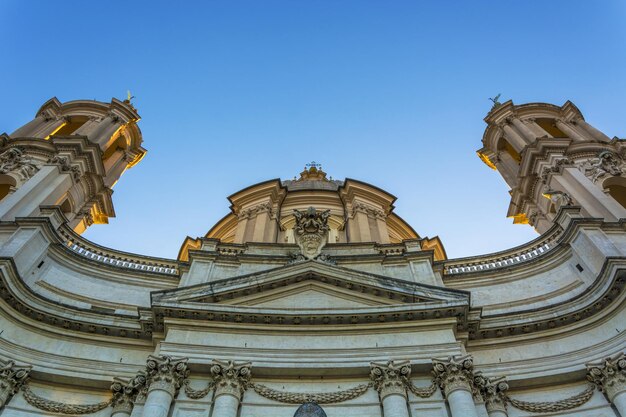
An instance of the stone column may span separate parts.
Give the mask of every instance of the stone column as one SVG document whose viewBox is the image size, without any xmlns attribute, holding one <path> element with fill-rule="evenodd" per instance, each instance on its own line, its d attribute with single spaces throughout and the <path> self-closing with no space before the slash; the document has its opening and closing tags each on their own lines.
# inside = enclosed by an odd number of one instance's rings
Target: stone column
<svg viewBox="0 0 626 417">
<path fill-rule="evenodd" d="M 143 391 L 145 392 L 146 384 L 146 377 L 145 373 L 141 372 L 129 380 L 119 378 L 115 378 L 111 388 L 113 395 L 111 403 L 112 409 L 111 417 L 131 417 L 134 410 L 134 405 L 139 393 Z"/>
<path fill-rule="evenodd" d="M 592 137 L 601 142 L 609 142 L 612 140 L 602 132 L 586 122 L 584 119 L 580 118 L 571 121 L 576 125 L 581 127 L 585 132 L 589 133 Z"/>
<path fill-rule="evenodd" d="M 585 141 L 585 138 L 581 135 L 575 130 L 566 122 L 562 120 L 556 118 L 555 122 L 555 126 L 564 133 L 570 138 L 575 141 Z"/>
<path fill-rule="evenodd" d="M 147 386 L 144 386 L 140 388 L 135 398 L 133 405 L 132 411 L 130 417 L 143 417 L 143 409 L 146 401 L 147 393 Z"/>
<path fill-rule="evenodd" d="M 123 123 L 117 115 L 113 114 L 109 114 L 106 118 L 104 118 L 94 130 L 90 133 L 89 137 L 90 141 L 97 143 L 104 152 L 109 147 L 109 143 L 114 134 L 122 127 Z"/>
<path fill-rule="evenodd" d="M 238 363 L 227 361 L 214 360 L 210 370 L 215 382 L 215 392 L 212 417 L 236 417 L 238 412 L 240 402 L 244 392 L 247 388 L 251 375 L 251 362 Z"/>
<path fill-rule="evenodd" d="M 508 124 L 508 121 L 507 121 L 499 125 L 502 129 L 504 131 L 504 135 L 510 145 L 514 148 L 516 152 L 520 153 L 527 145 L 523 137 Z"/>
<path fill-rule="evenodd" d="M 0 359 L 0 410 L 5 406 L 13 395 L 17 393 L 21 386 L 27 381 L 31 368 L 30 366 L 17 366 L 13 360 L 5 361 Z"/>
<path fill-rule="evenodd" d="M 618 410 L 621 417 L 626 417 L 626 355 L 622 352 L 614 356 L 607 358 L 602 361 L 587 364 L 588 373 L 587 378 L 597 386 L 600 391 L 604 392 L 608 399 L 615 407 Z"/>
<path fill-rule="evenodd" d="M 167 356 L 151 356 L 148 358 L 146 369 L 148 384 L 147 396 L 143 410 L 143 417 L 168 417 L 170 406 L 174 398 L 177 391 L 188 374 L 187 365 L 187 358 L 181 358 L 177 359 Z"/>
<path fill-rule="evenodd" d="M 390 361 L 386 363 L 370 363 L 370 377 L 373 382 L 374 388 L 378 391 L 383 408 L 383 413 L 384 417 L 409 417 L 409 411 L 407 405 L 407 397 L 406 386 L 411 372 L 410 363 L 407 361 L 394 362 Z"/>
<path fill-rule="evenodd" d="M 443 360 L 433 359 L 433 371 L 435 378 L 448 402 L 453 417 L 478 417 L 472 394 L 474 388 L 473 379 L 473 362 L 471 356 L 467 355 L 463 356 L 449 357 Z"/>
<path fill-rule="evenodd" d="M 474 379 L 474 383 L 484 400 L 486 409 L 489 417 L 508 417 L 506 405 L 505 393 L 508 389 L 508 385 L 505 378 L 503 377 L 488 378 L 477 372 Z"/>
<path fill-rule="evenodd" d="M 512 122 L 518 130 L 524 137 L 527 140 L 529 144 L 535 141 L 537 136 L 535 134 L 530 128 L 519 119 L 515 117 L 516 118 L 512 118 Z"/>
<path fill-rule="evenodd" d="M 564 167 L 562 175 L 552 177 L 550 186 L 555 189 L 561 189 L 574 199 L 574 203 L 580 205 L 590 216 L 595 217 L 603 218 L 609 221 L 615 221 L 620 218 L 626 218 L 626 210 L 614 199 L 610 196 L 606 195 L 599 186 L 595 185 L 592 180 L 575 167 Z M 555 183 L 556 187 L 551 185 Z"/>
</svg>

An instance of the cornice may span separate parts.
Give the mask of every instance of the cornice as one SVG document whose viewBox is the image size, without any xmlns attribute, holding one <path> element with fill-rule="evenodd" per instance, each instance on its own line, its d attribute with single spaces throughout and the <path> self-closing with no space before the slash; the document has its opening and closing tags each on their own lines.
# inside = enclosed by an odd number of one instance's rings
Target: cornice
<svg viewBox="0 0 626 417">
<path fill-rule="evenodd" d="M 559 328 L 566 329 L 583 320 L 592 319 L 596 320 L 619 306 L 623 304 L 626 282 L 626 257 L 612 257 L 606 259 L 601 270 L 593 284 L 584 292 L 568 300 L 545 307 L 510 313 L 495 314 L 490 316 L 481 316 L 479 320 L 468 323 L 470 341 L 482 339 L 501 339 L 505 341 L 518 341 L 526 338 L 531 334 L 535 337 L 540 337 L 546 334 L 554 332 Z"/>
</svg>

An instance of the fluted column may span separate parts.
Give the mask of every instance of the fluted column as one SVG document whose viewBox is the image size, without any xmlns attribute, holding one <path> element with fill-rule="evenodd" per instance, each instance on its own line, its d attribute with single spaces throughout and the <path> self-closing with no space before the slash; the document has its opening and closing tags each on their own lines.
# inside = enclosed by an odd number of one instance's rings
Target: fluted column
<svg viewBox="0 0 626 417">
<path fill-rule="evenodd" d="M 243 394 L 247 388 L 251 375 L 251 362 L 237 363 L 230 361 L 226 361 L 214 360 L 210 370 L 215 382 L 215 393 L 212 417 L 236 417 Z"/>
<path fill-rule="evenodd" d="M 146 368 L 148 383 L 148 388 L 146 401 L 143 410 L 143 417 L 164 417 L 168 416 L 170 407 L 177 391 L 180 387 L 188 373 L 187 366 L 187 358 L 183 358 L 175 359 L 168 356 L 151 356 L 148 359 Z"/>
<path fill-rule="evenodd" d="M 383 413 L 384 417 L 409 417 L 409 413 L 407 405 L 407 398 L 406 385 L 411 372 L 410 363 L 407 361 L 394 362 L 390 361 L 385 363 L 370 363 L 370 377 L 373 383 L 374 387 L 379 393 L 383 408 Z"/>
<path fill-rule="evenodd" d="M 604 392 L 608 399 L 615 407 L 619 412 L 621 417 L 626 417 L 626 357 L 623 352 L 599 362 L 587 364 L 588 373 L 587 376 L 588 380 L 596 384 L 599 389 Z"/>
<path fill-rule="evenodd" d="M 448 402 L 453 417 L 478 417 L 472 394 L 473 388 L 473 362 L 470 355 L 450 357 L 443 360 L 433 359 L 433 371 L 435 378 Z"/>
<path fill-rule="evenodd" d="M 20 388 L 27 380 L 31 369 L 30 366 L 17 366 L 13 360 L 5 361 L 0 359 L 0 410 L 7 404 L 10 399 Z"/>
<path fill-rule="evenodd" d="M 505 393 L 508 389 L 508 385 L 504 377 L 488 378 L 477 372 L 474 379 L 474 384 L 482 396 L 485 402 L 485 406 L 489 417 L 508 417 L 506 405 Z"/>
</svg>

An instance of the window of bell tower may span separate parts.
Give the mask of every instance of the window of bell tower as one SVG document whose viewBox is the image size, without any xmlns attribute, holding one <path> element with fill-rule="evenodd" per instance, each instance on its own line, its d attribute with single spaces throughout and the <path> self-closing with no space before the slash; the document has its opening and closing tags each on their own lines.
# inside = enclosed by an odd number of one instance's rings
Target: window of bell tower
<svg viewBox="0 0 626 417">
<path fill-rule="evenodd" d="M 61 126 L 57 131 L 53 133 L 56 136 L 66 136 L 71 135 L 89 120 L 87 116 L 71 116 L 68 122 Z"/>
<path fill-rule="evenodd" d="M 555 126 L 555 120 L 550 118 L 536 118 L 535 123 L 541 127 L 545 131 L 553 137 L 556 138 L 564 138 L 568 136 Z"/>
</svg>

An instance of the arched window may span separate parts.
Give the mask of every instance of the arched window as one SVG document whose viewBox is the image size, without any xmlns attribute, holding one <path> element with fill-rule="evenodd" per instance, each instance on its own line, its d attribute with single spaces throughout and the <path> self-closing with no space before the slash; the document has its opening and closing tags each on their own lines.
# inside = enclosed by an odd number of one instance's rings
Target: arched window
<svg viewBox="0 0 626 417">
<path fill-rule="evenodd" d="M 0 175 L 0 200 L 4 199 L 6 196 L 10 194 L 12 189 L 16 186 L 16 180 L 12 177 L 8 175 Z"/>
<path fill-rule="evenodd" d="M 320 406 L 315 403 L 310 402 L 303 404 L 299 407 L 293 417 L 328 417 L 324 411 Z"/>
<path fill-rule="evenodd" d="M 606 179 L 603 183 L 603 187 L 608 193 L 613 198 L 625 208 L 626 208 L 626 178 L 620 177 L 612 177 Z"/>
</svg>

